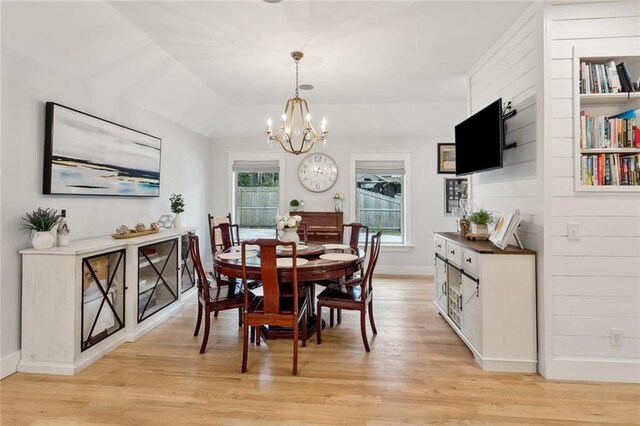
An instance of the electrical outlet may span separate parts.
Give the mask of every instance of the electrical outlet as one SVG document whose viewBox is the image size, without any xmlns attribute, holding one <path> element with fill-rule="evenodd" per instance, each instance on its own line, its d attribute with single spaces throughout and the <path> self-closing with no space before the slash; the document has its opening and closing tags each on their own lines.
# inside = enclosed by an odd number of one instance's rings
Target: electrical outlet
<svg viewBox="0 0 640 426">
<path fill-rule="evenodd" d="M 622 346 L 622 334 L 623 330 L 620 328 L 611 328 L 610 331 L 610 345 L 613 346 Z"/>
<path fill-rule="evenodd" d="M 568 240 L 579 240 L 579 223 L 575 222 L 567 222 L 567 236 Z"/>
</svg>

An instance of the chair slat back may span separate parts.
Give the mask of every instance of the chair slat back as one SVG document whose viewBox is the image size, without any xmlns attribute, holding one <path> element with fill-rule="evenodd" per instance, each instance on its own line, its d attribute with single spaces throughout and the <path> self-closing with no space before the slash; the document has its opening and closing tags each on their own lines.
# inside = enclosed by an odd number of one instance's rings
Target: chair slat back
<svg viewBox="0 0 640 426">
<path fill-rule="evenodd" d="M 217 216 L 213 216 L 210 214 L 208 214 L 211 248 L 214 255 L 218 250 L 223 249 L 222 237 L 222 233 L 219 227 L 220 224 L 224 223 L 231 224 L 231 213 L 227 214 L 229 215 L 223 217 Z"/>
<path fill-rule="evenodd" d="M 377 232 L 371 239 L 370 252 L 367 252 L 368 262 L 365 266 L 364 273 L 361 284 L 362 292 L 362 300 L 366 301 L 366 294 L 372 291 L 373 283 L 373 275 L 375 267 L 377 263 L 380 250 L 381 236 L 382 232 Z"/>
<path fill-rule="evenodd" d="M 297 257 L 296 244 L 292 242 L 284 242 L 274 239 L 259 239 L 255 240 L 242 242 L 242 273 L 245 292 L 245 296 L 248 292 L 248 283 L 246 269 L 246 245 L 255 245 L 259 247 L 260 266 L 261 274 L 260 280 L 263 286 L 263 312 L 266 314 L 276 314 L 280 313 L 280 284 L 278 276 L 277 263 L 277 255 L 276 250 L 277 246 L 291 247 L 292 251 L 291 255 L 292 261 L 292 288 L 294 308 L 294 313 L 298 313 L 297 263 Z"/>
<path fill-rule="evenodd" d="M 197 284 L 198 292 L 205 300 L 209 301 L 209 284 L 202 263 L 199 250 L 199 238 L 197 235 L 190 233 L 188 239 L 189 237 L 189 250 L 193 261 Z"/>
<path fill-rule="evenodd" d="M 346 231 L 348 227 L 350 229 L 349 240 L 349 246 L 353 249 L 357 249 L 359 242 L 359 237 L 361 232 L 365 232 L 364 247 L 366 253 L 368 248 L 369 232 L 369 227 L 360 223 L 352 222 L 351 224 L 342 224 L 343 235 L 346 235 Z"/>
</svg>

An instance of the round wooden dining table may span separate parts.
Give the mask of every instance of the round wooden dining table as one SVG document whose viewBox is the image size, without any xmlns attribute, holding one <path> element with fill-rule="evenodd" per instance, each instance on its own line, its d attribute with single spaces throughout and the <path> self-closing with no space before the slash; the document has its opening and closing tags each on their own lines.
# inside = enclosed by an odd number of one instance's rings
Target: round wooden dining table
<svg viewBox="0 0 640 426">
<path fill-rule="evenodd" d="M 354 249 L 344 245 L 329 244 L 323 245 L 310 243 L 298 246 L 297 253 L 297 277 L 299 286 L 308 285 L 311 291 L 311 308 L 309 312 L 307 336 L 316 332 L 316 322 L 314 306 L 315 282 L 331 279 L 336 280 L 346 277 L 350 277 L 361 269 L 361 265 L 364 260 L 365 252 L 361 249 Z M 238 245 L 226 250 L 218 252 L 214 255 L 214 268 L 218 274 L 234 278 L 242 279 L 241 246 Z M 251 246 L 247 244 L 247 253 L 252 252 L 246 260 L 247 264 L 247 279 L 260 281 L 261 277 L 259 252 L 255 250 L 248 250 Z M 290 338 L 292 334 L 290 330 L 273 327 L 264 331 L 264 335 L 267 339 L 274 338 Z M 292 283 L 292 266 L 283 266 L 277 267 L 280 284 Z M 291 257 L 291 250 L 277 250 L 278 260 Z M 323 259 L 328 254 L 337 254 L 339 258 L 343 254 L 355 255 L 347 259 Z"/>
<path fill-rule="evenodd" d="M 352 275 L 360 270 L 360 266 L 364 259 L 364 251 L 360 249 L 345 248 L 341 249 L 327 249 L 324 245 L 312 244 L 306 244 L 304 249 L 297 249 L 297 258 L 305 259 L 308 263 L 297 265 L 298 283 L 316 282 L 320 280 L 333 279 Z M 229 277 L 242 278 L 241 258 L 223 258 L 225 254 L 234 253 L 240 254 L 241 246 L 235 246 L 229 249 L 217 253 L 214 257 L 214 267 L 218 273 Z M 247 257 L 247 279 L 260 280 L 260 263 L 259 252 L 257 256 Z M 356 258 L 344 260 L 331 260 L 321 259 L 321 254 L 342 253 L 355 255 Z M 292 282 L 292 267 L 279 267 L 278 272 L 280 282 Z M 291 257 L 291 250 L 278 250 L 277 254 L 279 258 Z M 332 247 L 337 245 L 326 245 Z M 256 250 L 246 250 L 250 252 Z"/>
</svg>

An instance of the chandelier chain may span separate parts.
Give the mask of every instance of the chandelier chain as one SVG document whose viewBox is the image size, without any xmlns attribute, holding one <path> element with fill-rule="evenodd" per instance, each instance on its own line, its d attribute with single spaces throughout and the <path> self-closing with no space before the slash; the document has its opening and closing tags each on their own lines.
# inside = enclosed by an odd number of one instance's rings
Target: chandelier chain
<svg viewBox="0 0 640 426">
<path fill-rule="evenodd" d="M 299 64 L 299 60 L 297 60 L 295 61 L 296 67 L 296 74 L 295 93 L 295 98 L 298 98 L 299 96 L 299 84 L 298 75 L 299 71 L 298 70 Z"/>
</svg>

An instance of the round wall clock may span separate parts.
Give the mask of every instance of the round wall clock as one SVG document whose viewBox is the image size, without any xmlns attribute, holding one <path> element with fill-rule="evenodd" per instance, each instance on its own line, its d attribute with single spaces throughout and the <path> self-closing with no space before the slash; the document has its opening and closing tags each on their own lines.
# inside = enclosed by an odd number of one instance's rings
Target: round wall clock
<svg viewBox="0 0 640 426">
<path fill-rule="evenodd" d="M 331 188 L 337 180 L 338 170 L 336 162 L 329 156 L 323 153 L 312 153 L 305 157 L 301 162 L 298 169 L 298 176 L 301 183 L 308 190 L 315 192 L 322 192 Z"/>
</svg>

